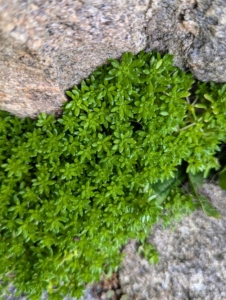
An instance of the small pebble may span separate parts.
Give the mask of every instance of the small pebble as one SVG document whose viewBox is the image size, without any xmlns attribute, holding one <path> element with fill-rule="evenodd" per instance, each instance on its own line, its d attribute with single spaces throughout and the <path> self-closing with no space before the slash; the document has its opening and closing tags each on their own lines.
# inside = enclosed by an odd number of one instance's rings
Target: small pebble
<svg viewBox="0 0 226 300">
<path fill-rule="evenodd" d="M 118 289 L 115 291 L 117 296 L 121 295 L 122 293 L 121 289 Z"/>
<path fill-rule="evenodd" d="M 129 300 L 128 296 L 126 295 L 121 295 L 123 296 L 119 299 L 122 300 Z"/>
<path fill-rule="evenodd" d="M 111 299 L 115 294 L 116 293 L 112 290 L 109 290 L 106 294 L 106 298 L 109 299 Z"/>
<path fill-rule="evenodd" d="M 100 299 L 102 300 L 106 300 L 106 293 L 102 293 Z"/>
</svg>

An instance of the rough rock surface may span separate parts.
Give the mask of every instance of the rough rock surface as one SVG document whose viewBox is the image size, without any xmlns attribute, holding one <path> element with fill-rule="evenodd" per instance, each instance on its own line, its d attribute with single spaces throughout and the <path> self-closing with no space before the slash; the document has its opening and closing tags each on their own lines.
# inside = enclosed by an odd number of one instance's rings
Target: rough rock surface
<svg viewBox="0 0 226 300">
<path fill-rule="evenodd" d="M 226 0 L 91 0 L 50 0 L 46 1 L 0 0 L 0 108 L 11 112 L 19 116 L 29 116 L 34 117 L 40 112 L 55 113 L 60 112 L 60 107 L 65 100 L 64 91 L 88 76 L 97 66 L 106 63 L 109 57 L 119 58 L 126 51 L 138 52 L 143 49 L 149 50 L 168 51 L 175 55 L 175 62 L 178 66 L 189 69 L 201 80 L 226 81 Z"/>
<path fill-rule="evenodd" d="M 119 278 L 122 291 L 128 295 L 130 300 L 185 300 L 189 299 L 196 300 L 222 300 L 226 299 L 226 192 L 221 190 L 218 186 L 211 184 L 204 184 L 204 192 L 210 197 L 211 201 L 220 212 L 223 217 L 219 220 L 205 216 L 202 211 L 197 211 L 190 216 L 186 217 L 173 229 L 162 230 L 159 224 L 154 230 L 148 241 L 156 246 L 160 256 L 160 262 L 156 265 L 151 265 L 137 254 L 137 246 L 135 242 L 131 240 L 124 250 L 126 256 L 119 274 Z"/>
<path fill-rule="evenodd" d="M 71 0 L 47 1 L 0 0 L 0 94 L 0 108 L 12 112 L 20 116 L 36 116 L 40 111 L 51 112 L 57 112 L 62 102 L 66 101 L 64 90 L 79 82 L 86 77 L 98 66 L 106 62 L 109 57 L 120 57 L 123 52 L 129 51 L 138 52 L 146 46 L 145 23 L 145 11 L 148 5 L 148 0 L 139 1 L 133 0 L 75 1 Z"/>
<path fill-rule="evenodd" d="M 151 6 L 146 15 L 148 22 L 146 33 L 148 38 L 148 43 L 147 50 L 167 51 L 175 56 L 175 64 L 183 68 L 187 67 L 200 81 L 209 81 L 226 82 L 226 0 L 152 0 Z"/>
</svg>

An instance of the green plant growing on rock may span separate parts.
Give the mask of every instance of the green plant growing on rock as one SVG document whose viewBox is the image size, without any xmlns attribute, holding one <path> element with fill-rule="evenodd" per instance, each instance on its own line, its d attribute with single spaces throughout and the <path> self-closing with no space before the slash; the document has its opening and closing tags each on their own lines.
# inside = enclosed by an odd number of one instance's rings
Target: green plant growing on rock
<svg viewBox="0 0 226 300">
<path fill-rule="evenodd" d="M 183 163 L 187 164 L 186 171 L 193 176 L 199 172 L 207 174 L 211 168 L 218 168 L 219 164 L 214 155 L 219 149 L 219 144 L 226 139 L 226 86 L 200 84 L 197 90 L 197 99 L 191 102 L 190 91 L 194 81 L 191 75 L 185 73 L 172 65 L 172 57 L 168 54 L 162 57 L 159 53 L 146 53 L 142 52 L 135 56 L 131 53 L 125 53 L 120 61 L 110 59 L 109 64 L 100 67 L 87 79 L 66 93 L 72 100 L 64 105 L 62 115 L 59 119 L 42 113 L 37 120 L 21 119 L 1 111 L 0 128 L 1 159 L 0 176 L 0 258 L 2 263 L 0 267 L 1 280 L 6 282 L 13 280 L 19 295 L 23 292 L 28 294 L 31 300 L 40 299 L 43 290 L 47 290 L 49 299 L 61 299 L 66 295 L 78 297 L 82 295 L 85 284 L 97 281 L 101 274 L 113 271 L 121 262 L 120 248 L 133 237 L 144 241 L 150 227 L 161 219 L 167 224 L 179 217 L 194 210 L 198 202 L 189 194 L 184 193 L 179 187 L 181 182 L 180 167 Z"/>
</svg>

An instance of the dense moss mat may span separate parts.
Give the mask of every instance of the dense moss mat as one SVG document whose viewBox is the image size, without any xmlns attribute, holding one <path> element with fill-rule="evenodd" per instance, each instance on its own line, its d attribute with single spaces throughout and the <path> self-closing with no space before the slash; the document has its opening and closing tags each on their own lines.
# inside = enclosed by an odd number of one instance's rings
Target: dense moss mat
<svg viewBox="0 0 226 300">
<path fill-rule="evenodd" d="M 98 280 L 102 273 L 112 272 L 121 262 L 120 247 L 126 243 L 128 239 L 135 238 L 144 241 L 150 227 L 160 220 L 167 224 L 194 210 L 198 202 L 193 195 L 179 188 L 186 172 L 192 177 L 202 174 L 207 175 L 210 169 L 218 168 L 219 164 L 215 156 L 221 142 L 226 140 L 226 85 L 210 83 L 198 83 L 195 93 L 190 94 L 195 81 L 192 76 L 173 66 L 172 57 L 168 54 L 162 57 L 159 53 L 146 53 L 142 51 L 137 56 L 126 52 L 120 61 L 110 59 L 108 64 L 96 69 L 90 77 L 66 93 L 72 100 L 64 105 L 62 116 L 57 119 L 53 115 L 40 114 L 37 120 L 20 119 L 5 112 L 0 113 L 0 166 L 0 272 L 2 281 L 12 281 L 18 289 L 18 294 L 24 292 L 28 294 L 28 299 L 39 299 L 43 290 L 48 290 L 49 299 L 62 299 L 63 295 L 81 296 L 85 284 Z M 147 252 L 156 253 L 149 247 Z"/>
</svg>

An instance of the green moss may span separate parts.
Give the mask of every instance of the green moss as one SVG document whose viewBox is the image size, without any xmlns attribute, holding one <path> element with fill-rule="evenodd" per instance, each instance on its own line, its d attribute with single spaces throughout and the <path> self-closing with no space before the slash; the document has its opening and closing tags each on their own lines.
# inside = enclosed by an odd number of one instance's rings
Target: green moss
<svg viewBox="0 0 226 300">
<path fill-rule="evenodd" d="M 120 62 L 111 59 L 109 64 L 98 68 L 90 77 L 66 93 L 72 100 L 64 105 L 62 117 L 57 119 L 44 113 L 40 114 L 37 120 L 21 119 L 1 111 L 0 122 L 0 206 L 0 272 L 2 280 L 7 281 L 12 279 L 19 293 L 24 292 L 28 294 L 30 299 L 39 299 L 43 290 L 48 290 L 49 299 L 61 299 L 66 294 L 78 297 L 82 294 L 85 284 L 98 280 L 102 273 L 114 270 L 121 263 L 120 248 L 128 239 L 135 238 L 144 241 L 150 227 L 161 219 L 166 224 L 195 209 L 196 204 L 194 200 L 180 189 L 180 166 L 185 164 L 188 173 L 195 174 L 203 171 L 207 176 L 209 169 L 218 167 L 218 162 L 214 156 L 219 147 L 219 143 L 226 140 L 226 85 L 200 84 L 196 93 L 197 99 L 191 101 L 190 91 L 194 81 L 191 74 L 186 74 L 172 65 L 172 58 L 169 54 L 163 57 L 158 53 L 151 54 L 142 52 L 136 56 L 130 53 L 125 53 Z"/>
</svg>

